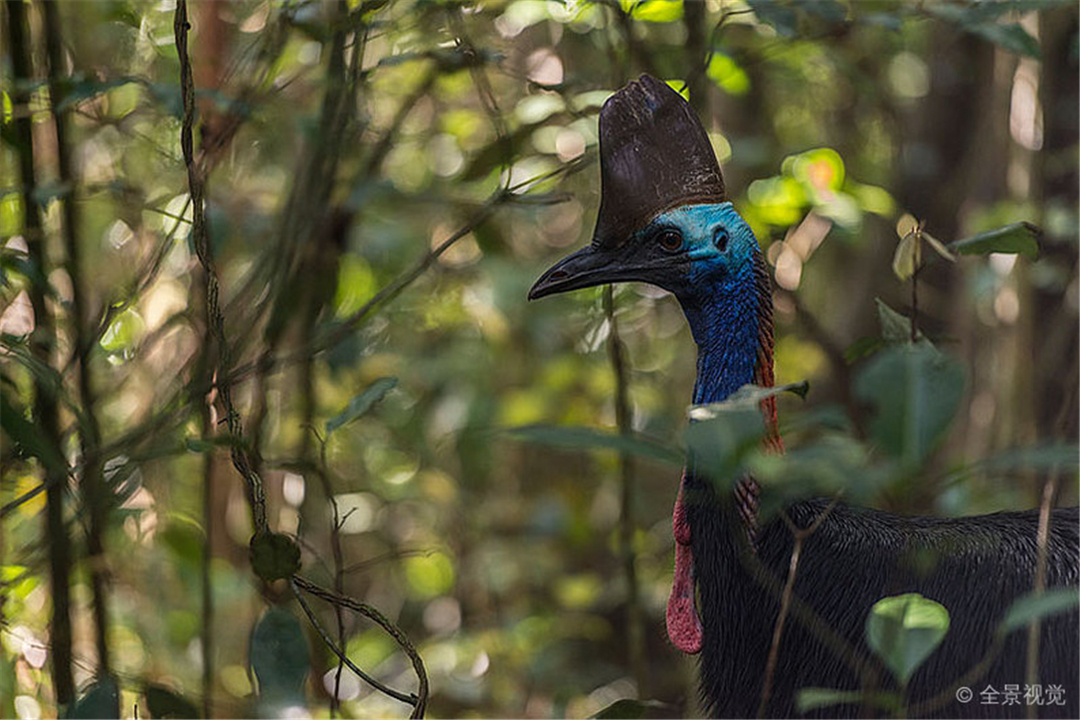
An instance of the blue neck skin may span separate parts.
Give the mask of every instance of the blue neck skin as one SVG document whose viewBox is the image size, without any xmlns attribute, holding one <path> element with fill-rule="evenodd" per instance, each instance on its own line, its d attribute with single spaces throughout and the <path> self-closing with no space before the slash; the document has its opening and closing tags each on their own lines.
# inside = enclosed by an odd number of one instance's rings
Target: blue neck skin
<svg viewBox="0 0 1080 720">
<path fill-rule="evenodd" d="M 697 373 L 693 393 L 693 404 L 702 404 L 723 401 L 742 386 L 753 382 L 757 354 L 758 324 L 756 301 L 751 272 L 745 272 L 746 278 L 732 278 L 727 282 L 715 283 L 698 290 L 689 296 L 680 294 L 678 297 L 698 348 Z"/>
<path fill-rule="evenodd" d="M 756 287 L 754 267 L 760 252 L 757 241 L 749 227 L 729 202 L 719 204 L 687 206 L 666 213 L 657 219 L 656 224 L 677 227 L 683 234 L 691 263 L 682 281 L 670 287 L 680 302 L 698 348 L 697 372 L 692 401 L 699 404 L 723 401 L 742 386 L 753 382 L 759 339 L 759 294 Z"/>
</svg>

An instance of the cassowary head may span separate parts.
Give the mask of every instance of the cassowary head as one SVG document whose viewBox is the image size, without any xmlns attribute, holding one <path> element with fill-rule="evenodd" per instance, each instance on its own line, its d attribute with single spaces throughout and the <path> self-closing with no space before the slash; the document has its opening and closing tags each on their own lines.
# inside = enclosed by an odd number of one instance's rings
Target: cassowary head
<svg viewBox="0 0 1080 720">
<path fill-rule="evenodd" d="M 753 233 L 727 200 L 722 176 L 705 131 L 690 106 L 665 83 L 646 75 L 624 87 L 606 102 L 600 114 L 601 204 L 592 244 L 558 262 L 540 277 L 529 293 L 529 299 L 619 281 L 641 281 L 656 285 L 675 294 L 687 309 L 699 305 L 703 295 L 714 299 L 718 291 L 753 281 L 754 266 L 760 251 Z"/>
<path fill-rule="evenodd" d="M 540 277 L 529 293 L 530 299 L 613 282 L 642 280 L 673 293 L 681 304 L 699 349 L 698 375 L 694 393 L 694 403 L 721 401 L 744 384 L 772 385 L 772 309 L 766 265 L 752 231 L 727 200 L 721 172 L 704 129 L 688 103 L 665 83 L 646 75 L 615 92 L 600 112 L 601 205 L 592 243 L 555 264 Z M 771 401 L 766 414 L 774 415 Z"/>
</svg>

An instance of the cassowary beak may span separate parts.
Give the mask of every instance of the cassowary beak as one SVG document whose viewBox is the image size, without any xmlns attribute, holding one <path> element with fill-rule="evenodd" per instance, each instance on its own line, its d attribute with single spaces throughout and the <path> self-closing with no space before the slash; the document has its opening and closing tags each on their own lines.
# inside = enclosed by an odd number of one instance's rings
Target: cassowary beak
<svg viewBox="0 0 1080 720">
<path fill-rule="evenodd" d="M 639 268 L 626 267 L 619 252 L 601 248 L 593 244 L 581 249 L 562 259 L 541 275 L 529 292 L 528 298 L 532 300 L 559 293 L 620 281 L 643 279 Z"/>
</svg>

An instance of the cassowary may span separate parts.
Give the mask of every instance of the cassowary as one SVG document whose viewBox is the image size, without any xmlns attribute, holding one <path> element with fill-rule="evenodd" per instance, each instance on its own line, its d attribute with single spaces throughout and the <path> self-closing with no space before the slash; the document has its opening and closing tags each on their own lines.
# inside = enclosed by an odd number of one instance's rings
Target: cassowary
<svg viewBox="0 0 1080 720">
<path fill-rule="evenodd" d="M 801 687 L 895 690 L 894 681 L 867 649 L 863 628 L 872 605 L 883 597 L 915 591 L 946 606 L 952 622 L 943 642 L 909 681 L 907 696 L 911 713 L 945 717 L 1023 717 L 1025 713 L 1027 630 L 1012 631 L 981 675 L 963 678 L 992 648 L 996 628 L 1013 601 L 1033 589 L 1037 552 L 1038 512 L 1012 512 L 965 518 L 906 517 L 812 499 L 788 506 L 785 513 L 797 528 L 806 529 L 829 508 L 824 520 L 802 545 L 791 608 L 771 673 L 766 670 L 794 541 L 792 529 L 778 519 L 757 526 L 757 485 L 745 478 L 733 493 L 721 490 L 689 468 L 684 473 L 674 515 L 677 566 L 666 618 L 670 640 L 683 652 L 700 653 L 701 690 L 710 712 L 719 717 L 757 717 L 766 675 L 773 677 L 764 716 L 796 717 L 796 694 Z M 704 130 L 686 101 L 664 83 L 646 75 L 612 95 L 600 112 L 601 204 L 592 244 L 555 264 L 532 286 L 529 299 L 617 281 L 642 281 L 672 292 L 681 305 L 698 349 L 694 404 L 723 401 L 744 384 L 773 385 L 772 301 L 767 269 L 755 236 L 727 199 L 721 173 Z M 1078 617 L 1074 610 L 1047 618 L 1042 622 L 1039 663 L 1042 717 L 1078 717 Z M 1072 586 L 1078 583 L 1078 512 L 1075 507 L 1052 512 L 1046 586 Z M 815 716 L 872 716 L 884 711 L 859 700 L 809 712 Z M 779 449 L 774 400 L 762 402 L 769 443 Z M 963 679 L 971 686 L 972 698 L 958 701 L 953 692 Z M 1054 704 L 1048 704 L 1050 686 L 1055 686 Z"/>
</svg>

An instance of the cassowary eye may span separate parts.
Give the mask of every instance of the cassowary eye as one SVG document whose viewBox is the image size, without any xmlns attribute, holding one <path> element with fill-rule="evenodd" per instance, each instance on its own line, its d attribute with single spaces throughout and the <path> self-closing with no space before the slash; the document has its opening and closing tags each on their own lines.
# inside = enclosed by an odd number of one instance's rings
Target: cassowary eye
<svg viewBox="0 0 1080 720">
<path fill-rule="evenodd" d="M 668 229 L 660 232 L 658 236 L 658 242 L 665 251 L 670 252 L 677 252 L 682 249 L 682 235 L 676 230 Z"/>
</svg>

